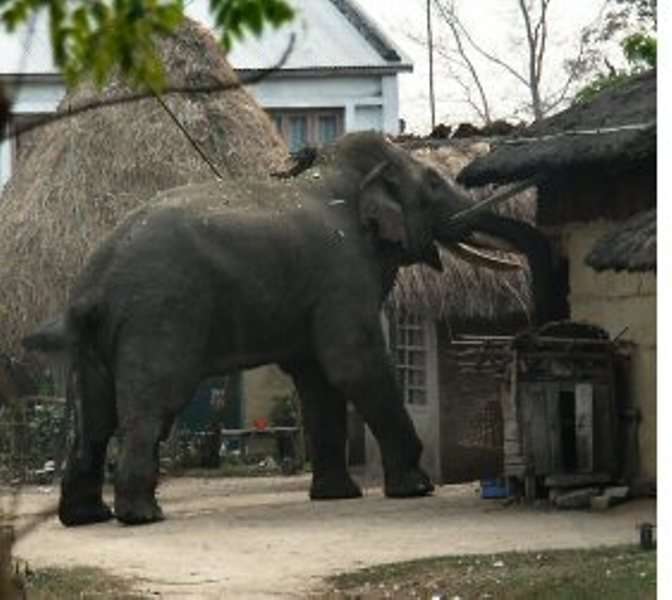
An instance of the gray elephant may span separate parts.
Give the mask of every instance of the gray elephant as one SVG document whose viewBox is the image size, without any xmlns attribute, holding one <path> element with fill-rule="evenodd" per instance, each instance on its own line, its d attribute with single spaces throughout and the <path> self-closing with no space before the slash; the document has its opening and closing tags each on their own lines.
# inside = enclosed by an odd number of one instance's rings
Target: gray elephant
<svg viewBox="0 0 672 600">
<path fill-rule="evenodd" d="M 471 204 L 439 175 L 375 133 L 349 134 L 320 152 L 314 165 L 299 176 L 281 181 L 216 183 L 173 189 L 132 214 L 96 249 L 73 289 L 65 315 L 46 324 L 24 340 L 25 348 L 44 351 L 67 350 L 71 363 L 71 378 L 79 399 L 79 423 L 62 484 L 59 516 L 66 526 L 107 520 L 113 515 L 102 499 L 103 465 L 109 438 L 118 427 L 123 438 L 115 482 L 115 517 L 125 524 L 140 524 L 163 519 L 155 494 L 158 472 L 158 445 L 203 378 L 275 362 L 291 376 L 300 396 L 312 444 L 313 478 L 309 496 L 314 499 L 356 498 L 362 493 L 346 469 L 346 403 L 353 403 L 380 444 L 384 470 L 384 492 L 391 498 L 429 495 L 434 487 L 419 465 L 422 447 L 398 391 L 380 323 L 381 304 L 392 288 L 399 266 L 422 262 L 441 269 L 435 239 L 446 245 L 475 241 L 477 231 L 502 238 L 532 256 L 539 307 L 543 302 L 548 255 L 543 237 L 531 226 L 485 213 L 461 226 L 449 217 Z"/>
</svg>

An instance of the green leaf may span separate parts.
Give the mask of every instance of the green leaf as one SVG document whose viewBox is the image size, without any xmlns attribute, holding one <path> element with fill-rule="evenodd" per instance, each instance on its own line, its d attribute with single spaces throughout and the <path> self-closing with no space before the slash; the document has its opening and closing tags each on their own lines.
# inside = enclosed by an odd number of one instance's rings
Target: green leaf
<svg viewBox="0 0 672 600">
<path fill-rule="evenodd" d="M 636 33 L 628 36 L 624 39 L 622 45 L 625 56 L 629 63 L 633 64 L 642 63 L 650 67 L 655 67 L 657 60 L 657 40 L 652 36 L 642 33 Z"/>
</svg>

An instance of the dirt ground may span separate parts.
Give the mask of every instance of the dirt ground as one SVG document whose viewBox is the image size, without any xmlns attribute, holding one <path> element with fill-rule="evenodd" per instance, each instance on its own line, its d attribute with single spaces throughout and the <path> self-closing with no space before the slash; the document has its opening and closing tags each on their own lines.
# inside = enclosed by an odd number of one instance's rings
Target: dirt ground
<svg viewBox="0 0 672 600">
<path fill-rule="evenodd" d="M 163 523 L 136 528 L 121 526 L 114 522 L 66 530 L 54 517 L 17 544 L 16 554 L 36 567 L 78 565 L 97 566 L 116 574 L 137 578 L 139 590 L 157 593 L 163 598 L 234 598 L 241 599 L 305 597 L 311 590 L 320 590 L 325 576 L 387 562 L 442 555 L 614 545 L 639 541 L 637 525 L 646 521 L 655 522 L 656 508 L 654 500 L 636 500 L 597 514 L 586 511 L 565 512 L 522 506 L 503 506 L 500 501 L 480 499 L 476 485 L 443 486 L 432 497 L 409 500 L 384 499 L 379 488 L 367 488 L 364 499 L 335 502 L 310 502 L 307 496 L 308 476 L 286 478 L 208 479 L 181 478 L 167 481 L 160 487 L 160 499 L 168 520 Z M 54 505 L 58 497 L 56 488 L 26 488 L 20 508 L 22 519 Z"/>
</svg>

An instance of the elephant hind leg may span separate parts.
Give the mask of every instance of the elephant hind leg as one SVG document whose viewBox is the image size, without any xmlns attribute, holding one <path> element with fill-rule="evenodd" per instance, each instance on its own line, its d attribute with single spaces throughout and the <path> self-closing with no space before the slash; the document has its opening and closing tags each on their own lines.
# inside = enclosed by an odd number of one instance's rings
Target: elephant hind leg
<svg viewBox="0 0 672 600">
<path fill-rule="evenodd" d="M 81 525 L 106 521 L 113 517 L 111 510 L 103 501 L 102 494 L 106 453 L 109 440 L 117 427 L 114 391 L 111 380 L 103 366 L 92 362 L 90 358 L 84 358 L 74 362 L 75 368 L 70 371 L 68 386 L 68 395 L 74 395 L 73 399 L 78 406 L 74 442 L 70 450 L 61 484 L 61 495 L 59 503 L 59 518 L 64 525 L 69 526 Z"/>
<path fill-rule="evenodd" d="M 312 500 L 327 500 L 357 498 L 362 496 L 361 490 L 348 473 L 346 461 L 347 421 L 346 402 L 343 396 L 328 383 L 318 363 L 309 363 L 291 371 L 302 405 L 303 419 L 310 438 L 311 458 L 313 474 L 310 496 Z"/>
<path fill-rule="evenodd" d="M 137 344 L 127 342 L 117 361 L 116 386 L 120 431 L 120 454 L 115 475 L 115 515 L 120 522 L 130 525 L 145 524 L 163 520 L 163 512 L 156 499 L 159 470 L 159 444 L 170 429 L 176 415 L 192 398 L 198 383 L 196 355 L 185 356 L 183 345 L 176 340 L 159 339 L 155 340 L 141 339 Z"/>
</svg>

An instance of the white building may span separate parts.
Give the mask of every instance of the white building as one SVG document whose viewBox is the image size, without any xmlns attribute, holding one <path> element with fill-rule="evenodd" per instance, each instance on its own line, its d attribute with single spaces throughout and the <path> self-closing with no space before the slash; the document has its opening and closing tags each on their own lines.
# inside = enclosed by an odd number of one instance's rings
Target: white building
<svg viewBox="0 0 672 600">
<path fill-rule="evenodd" d="M 286 49 L 293 31 L 296 35 L 295 48 L 283 68 L 250 89 L 262 106 L 270 113 L 293 151 L 307 144 L 318 144 L 330 140 L 344 132 L 373 128 L 395 135 L 399 130 L 398 74 L 412 71 L 412 63 L 353 0 L 292 0 L 298 14 L 292 24 L 275 31 L 267 30 L 261 39 L 250 38 L 235 46 L 229 59 L 239 73 L 251 73 L 274 65 Z M 26 29 L 11 36 L 3 31 L 0 37 L 0 80 L 13 99 L 11 127 L 55 110 L 65 93 L 65 84 L 53 62 L 46 19 L 37 19 L 31 36 Z M 10 138 L 0 143 L 0 186 L 9 178 L 20 139 Z M 192 0 L 187 7 L 187 15 L 206 24 L 211 24 L 207 0 Z"/>
</svg>

